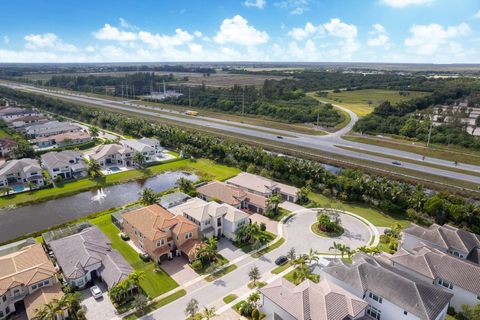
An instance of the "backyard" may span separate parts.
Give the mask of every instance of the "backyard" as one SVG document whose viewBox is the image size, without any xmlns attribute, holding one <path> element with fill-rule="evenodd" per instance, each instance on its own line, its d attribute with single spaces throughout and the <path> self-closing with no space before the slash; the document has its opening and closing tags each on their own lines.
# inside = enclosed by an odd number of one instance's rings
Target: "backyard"
<svg viewBox="0 0 480 320">
<path fill-rule="evenodd" d="M 210 180 L 214 179 L 221 180 L 225 180 L 239 173 L 240 169 L 217 164 L 210 160 L 200 159 L 193 161 L 184 159 L 156 165 L 140 170 L 132 170 L 104 176 L 94 179 L 90 178 L 86 178 L 75 181 L 69 181 L 58 183 L 55 187 L 37 190 L 32 192 L 27 192 L 0 197 L 0 208 L 26 203 L 31 203 L 49 200 L 75 194 L 92 189 L 125 182 L 147 178 L 167 171 L 185 171 L 195 173 L 202 179 Z"/>
<path fill-rule="evenodd" d="M 139 257 L 138 253 L 126 242 L 119 237 L 120 230 L 111 223 L 111 215 L 109 214 L 90 220 L 91 222 L 97 225 L 101 230 L 112 242 L 112 247 L 120 252 L 130 265 L 137 271 L 143 272 L 145 278 L 141 280 L 140 285 L 146 294 L 151 298 L 156 297 L 177 287 L 178 285 L 167 273 L 160 268 L 157 268 L 154 262 L 143 262 Z"/>
</svg>

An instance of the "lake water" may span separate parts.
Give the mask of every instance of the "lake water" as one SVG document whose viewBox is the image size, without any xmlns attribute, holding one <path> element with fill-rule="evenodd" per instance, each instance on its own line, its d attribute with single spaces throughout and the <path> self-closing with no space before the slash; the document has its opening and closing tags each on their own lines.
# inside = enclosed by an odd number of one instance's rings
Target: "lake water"
<svg viewBox="0 0 480 320">
<path fill-rule="evenodd" d="M 6 209 L 0 210 L 0 243 L 28 234 L 64 223 L 76 219 L 90 215 L 92 213 L 105 210 L 110 208 L 119 207 L 138 200 L 141 190 L 147 187 L 152 189 L 156 192 L 161 192 L 173 188 L 178 179 L 184 177 L 192 181 L 198 180 L 197 176 L 193 174 L 182 172 L 167 172 L 142 181 L 138 181 L 115 185 L 103 188 L 106 197 L 96 200 L 99 190 L 93 190 L 80 193 L 76 195 L 11 209 Z"/>
</svg>

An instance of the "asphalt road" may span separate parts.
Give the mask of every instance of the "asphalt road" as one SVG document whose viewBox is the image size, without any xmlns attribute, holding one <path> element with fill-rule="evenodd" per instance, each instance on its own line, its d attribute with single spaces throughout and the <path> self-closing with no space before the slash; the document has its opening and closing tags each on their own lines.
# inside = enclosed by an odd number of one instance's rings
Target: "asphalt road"
<svg viewBox="0 0 480 320">
<path fill-rule="evenodd" d="M 355 113 L 336 104 L 336 107 L 344 110 L 350 114 L 351 122 L 344 128 L 334 133 L 320 136 L 301 134 L 284 130 L 266 128 L 253 125 L 199 116 L 195 117 L 187 117 L 176 111 L 137 104 L 131 101 L 117 101 L 87 96 L 82 94 L 53 91 L 49 91 L 28 85 L 16 83 L 0 83 L 11 88 L 23 90 L 95 105 L 101 107 L 133 112 L 144 115 L 216 129 L 235 134 L 239 134 L 316 149 L 321 153 L 322 151 L 375 162 L 394 167 L 391 160 L 393 159 L 340 148 L 342 146 L 364 150 L 392 156 L 396 156 L 423 162 L 425 164 L 402 162 L 401 167 L 431 174 L 480 184 L 480 177 L 452 171 L 445 169 L 433 168 L 430 164 L 442 165 L 448 168 L 454 168 L 472 171 L 480 172 L 480 166 L 459 163 L 456 165 L 452 162 L 440 159 L 427 157 L 423 160 L 421 155 L 405 151 L 344 140 L 341 136 L 350 131 L 358 118 Z"/>
</svg>

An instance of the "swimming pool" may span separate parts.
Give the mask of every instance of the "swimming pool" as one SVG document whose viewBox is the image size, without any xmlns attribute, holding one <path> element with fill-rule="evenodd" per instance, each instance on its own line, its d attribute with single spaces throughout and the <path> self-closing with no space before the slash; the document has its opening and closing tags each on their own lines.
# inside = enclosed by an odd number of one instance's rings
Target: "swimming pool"
<svg viewBox="0 0 480 320">
<path fill-rule="evenodd" d="M 110 169 L 109 167 L 110 171 L 115 172 L 121 171 L 122 170 L 118 167 L 110 167 Z"/>
<path fill-rule="evenodd" d="M 17 185 L 13 187 L 14 192 L 20 192 L 24 191 L 25 187 L 22 185 Z"/>
</svg>

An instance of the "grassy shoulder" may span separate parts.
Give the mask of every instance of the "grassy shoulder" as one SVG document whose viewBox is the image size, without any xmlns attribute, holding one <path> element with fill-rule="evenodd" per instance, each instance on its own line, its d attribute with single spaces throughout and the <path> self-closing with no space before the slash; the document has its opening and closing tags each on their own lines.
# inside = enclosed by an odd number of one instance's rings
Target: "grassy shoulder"
<svg viewBox="0 0 480 320">
<path fill-rule="evenodd" d="M 109 175 L 94 179 L 88 178 L 72 181 L 67 181 L 59 183 L 54 187 L 5 196 L 0 198 L 0 208 L 21 204 L 33 203 L 37 202 L 50 200 L 75 194 L 100 187 L 132 181 L 144 179 L 168 171 L 185 171 L 194 173 L 204 179 L 210 180 L 212 179 L 225 180 L 239 173 L 240 169 L 217 164 L 210 160 L 200 159 L 193 161 L 186 159 L 180 160 L 148 167 L 142 170 L 132 170 Z"/>
<path fill-rule="evenodd" d="M 273 243 L 267 247 L 259 251 L 252 254 L 252 257 L 257 258 L 258 258 L 278 248 L 286 242 L 285 238 L 280 238 L 280 239 Z"/>
<path fill-rule="evenodd" d="M 208 282 L 212 282 L 220 278 L 238 268 L 237 267 L 235 264 L 234 264 L 223 268 L 211 274 L 204 279 Z"/>
<path fill-rule="evenodd" d="M 348 135 L 343 137 L 345 140 L 375 145 L 382 147 L 393 148 L 404 151 L 415 153 L 427 157 L 432 157 L 449 161 L 475 165 L 480 165 L 480 152 L 457 146 L 445 146 L 432 144 L 427 148 L 425 143 L 416 141 L 414 142 L 408 140 L 370 136 L 360 136 Z"/>
<path fill-rule="evenodd" d="M 279 274 L 287 269 L 291 266 L 292 266 L 292 262 L 290 261 L 288 261 L 288 262 L 271 270 L 271 273 L 274 274 Z"/>
<path fill-rule="evenodd" d="M 238 296 L 234 294 L 230 294 L 228 295 L 223 298 L 223 302 L 226 304 L 228 304 L 237 299 L 238 297 Z"/>
<path fill-rule="evenodd" d="M 376 226 L 390 227 L 396 223 L 398 223 L 404 227 L 410 223 L 408 220 L 402 217 L 397 217 L 385 214 L 376 209 L 364 204 L 347 203 L 339 201 L 335 199 L 329 198 L 321 194 L 311 192 L 309 195 L 309 199 L 314 202 L 314 205 L 320 207 L 326 207 L 335 208 L 346 211 L 354 213 L 366 219 Z"/>
<path fill-rule="evenodd" d="M 408 158 L 390 155 L 366 150 L 343 146 L 335 146 L 342 149 L 376 156 L 390 158 L 388 159 L 396 160 L 404 162 L 422 165 L 443 170 L 466 174 L 477 176 L 480 176 L 480 173 L 472 171 L 460 169 L 455 167 L 450 167 L 422 161 L 410 159 Z"/>
<path fill-rule="evenodd" d="M 132 320 L 137 319 L 141 317 L 146 314 L 147 314 L 168 304 L 186 295 L 186 290 L 182 289 L 148 306 L 142 313 L 138 312 L 136 312 L 128 316 L 123 318 L 125 320 Z"/>
<path fill-rule="evenodd" d="M 334 104 L 337 104 L 354 112 L 359 116 L 364 116 L 372 112 L 375 106 L 379 105 L 382 102 L 387 100 L 394 104 L 404 101 L 424 96 L 430 94 L 426 92 L 406 91 L 405 90 L 403 96 L 399 91 L 395 90 L 373 89 L 365 89 L 361 90 L 357 90 L 336 92 L 328 92 L 326 97 L 322 97 L 321 99 Z"/>
<path fill-rule="evenodd" d="M 111 218 L 110 214 L 108 214 L 91 221 L 91 222 L 96 224 L 105 235 L 109 238 L 112 243 L 112 247 L 120 252 L 120 253 L 132 267 L 136 271 L 141 271 L 144 275 L 144 279 L 141 280 L 140 285 L 149 298 L 154 298 L 171 290 L 179 286 L 163 269 L 162 269 L 153 262 L 145 262 L 140 259 L 138 253 L 127 243 L 121 239 L 119 235 L 120 231 L 116 226 L 111 223 Z"/>
</svg>

